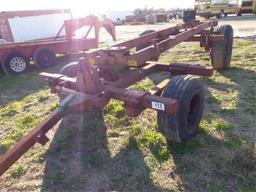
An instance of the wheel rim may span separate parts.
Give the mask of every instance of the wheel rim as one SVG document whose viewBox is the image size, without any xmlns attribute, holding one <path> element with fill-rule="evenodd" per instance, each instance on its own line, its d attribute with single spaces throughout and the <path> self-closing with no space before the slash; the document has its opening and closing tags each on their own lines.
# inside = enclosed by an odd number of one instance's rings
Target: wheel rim
<svg viewBox="0 0 256 192">
<path fill-rule="evenodd" d="M 23 72 L 25 70 L 26 66 L 26 60 L 25 62 L 24 58 L 20 57 L 13 57 L 10 61 L 10 68 L 14 71 L 18 73 Z"/>
<path fill-rule="evenodd" d="M 193 131 L 194 128 L 197 122 L 197 117 L 200 113 L 200 103 L 201 99 L 199 95 L 197 94 L 193 96 L 190 102 L 187 114 L 187 120 L 186 118 L 187 126 L 188 130 Z"/>
</svg>

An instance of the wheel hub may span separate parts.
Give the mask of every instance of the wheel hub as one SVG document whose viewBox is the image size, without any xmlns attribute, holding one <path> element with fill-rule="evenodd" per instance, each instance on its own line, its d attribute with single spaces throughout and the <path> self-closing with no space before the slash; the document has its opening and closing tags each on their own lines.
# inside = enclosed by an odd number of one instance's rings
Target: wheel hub
<svg viewBox="0 0 256 192">
<path fill-rule="evenodd" d="M 14 71 L 19 73 L 24 71 L 26 67 L 26 61 L 21 57 L 13 57 L 10 61 L 10 68 Z"/>
</svg>

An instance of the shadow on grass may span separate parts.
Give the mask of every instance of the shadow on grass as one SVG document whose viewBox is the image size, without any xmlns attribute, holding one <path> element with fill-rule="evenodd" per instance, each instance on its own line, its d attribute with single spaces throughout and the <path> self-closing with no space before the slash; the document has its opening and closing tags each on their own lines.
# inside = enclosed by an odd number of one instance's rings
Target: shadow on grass
<svg viewBox="0 0 256 192">
<path fill-rule="evenodd" d="M 177 171 L 184 181 L 189 181 L 188 175 L 194 177 L 192 186 L 183 185 L 189 190 L 194 186 L 194 191 L 199 188 L 212 191 L 218 191 L 222 190 L 229 191 L 255 191 L 256 169 L 256 147 L 255 116 L 256 112 L 255 99 L 256 73 L 252 70 L 248 70 L 236 67 L 233 67 L 228 70 L 219 71 L 220 75 L 228 79 L 231 83 L 220 83 L 210 78 L 202 78 L 207 88 L 206 93 L 206 99 L 204 115 L 201 125 L 200 134 L 195 138 L 181 145 L 171 144 L 170 150 L 177 167 L 182 167 Z M 210 89 L 221 91 L 220 97 L 217 97 L 207 90 Z M 193 171 L 201 173 L 193 176 Z M 215 130 L 208 130 L 213 128 Z"/>
<path fill-rule="evenodd" d="M 227 78 L 231 83 L 220 83 L 209 78 L 202 78 L 208 88 L 211 88 L 220 91 L 222 95 L 218 98 L 207 90 L 206 91 L 206 102 L 208 106 L 206 106 L 206 111 L 208 115 L 208 120 L 215 119 L 210 116 L 212 115 L 218 117 L 220 117 L 229 124 L 232 129 L 226 131 L 228 133 L 241 136 L 241 138 L 246 138 L 252 142 L 256 143 L 256 132 L 254 131 L 254 127 L 256 123 L 255 119 L 256 111 L 256 72 L 252 70 L 244 69 L 237 67 L 232 67 L 227 70 L 218 71 L 222 77 Z M 225 106 L 221 105 L 221 103 L 225 103 Z"/>
<path fill-rule="evenodd" d="M 143 153 L 139 150 L 138 141 L 135 137 L 130 137 L 128 141 L 117 155 L 113 156 L 108 149 L 107 130 L 102 113 L 100 111 L 83 114 L 71 114 L 63 120 L 45 157 L 46 163 L 46 167 L 43 180 L 43 191 L 164 191 L 166 190 L 155 185 L 151 178 L 150 174 L 151 170 L 145 163 Z M 246 95 L 247 92 L 251 90 L 251 80 L 255 80 L 255 73 L 249 70 L 245 70 L 238 68 L 232 68 L 228 71 L 220 72 L 222 76 L 228 78 L 237 84 L 224 84 L 216 82 L 209 78 L 202 78 L 207 87 L 223 91 L 230 89 L 239 91 L 239 96 L 235 110 L 222 110 L 220 103 L 214 101 L 214 106 L 206 101 L 205 121 L 212 120 L 210 116 L 220 116 L 224 119 L 225 123 L 219 122 L 213 125 L 218 133 L 219 137 L 211 133 L 206 126 L 202 125 L 198 136 L 183 144 L 168 144 L 169 153 L 174 163 L 174 168 L 170 167 L 169 173 L 169 177 L 178 183 L 177 189 L 188 191 L 255 191 L 256 164 L 255 163 L 255 143 L 247 140 L 238 134 L 246 131 L 242 128 L 234 129 L 232 128 L 236 121 L 236 117 L 240 116 L 240 111 L 247 107 L 243 102 L 251 98 L 248 104 L 250 106 L 253 101 L 252 93 Z M 208 98 L 213 96 L 209 91 L 206 94 Z M 152 154 L 158 154 L 153 151 L 159 146 L 153 146 L 153 150 Z M 159 79 L 153 79 L 154 82 L 162 81 Z M 253 130 L 250 124 L 248 132 Z"/>
<path fill-rule="evenodd" d="M 101 111 L 80 114 L 78 113 L 69 115 L 64 118 L 59 127 L 55 135 L 52 143 L 45 157 L 46 161 L 46 167 L 43 180 L 43 191 L 166 191 L 154 185 L 150 177 L 150 168 L 145 164 L 143 154 L 138 148 L 138 144 L 135 138 L 130 137 L 125 147 L 116 155 L 112 156 L 108 150 L 107 131 Z"/>
<path fill-rule="evenodd" d="M 255 98 L 256 92 L 256 71 L 244 69 L 237 67 L 233 67 L 228 70 L 219 71 L 220 75 L 230 80 L 233 83 L 220 83 L 210 78 L 200 78 L 204 81 L 206 89 L 206 99 L 204 115 L 199 135 L 192 139 L 182 144 L 169 144 L 168 147 L 170 154 L 174 161 L 175 169 L 170 171 L 170 176 L 175 180 L 180 180 L 181 186 L 184 190 L 193 191 L 246 191 L 255 191 L 256 169 L 256 133 L 255 128 L 256 102 Z M 217 90 L 225 93 L 219 98 L 209 92 L 208 88 Z M 154 77 L 150 78 L 155 84 L 159 83 L 164 77 L 168 77 L 168 73 L 161 75 L 160 79 Z M 237 92 L 239 96 L 235 99 L 229 96 Z M 213 127 L 215 134 L 207 129 Z M 223 107 L 223 103 L 230 105 L 230 107 Z"/>
</svg>

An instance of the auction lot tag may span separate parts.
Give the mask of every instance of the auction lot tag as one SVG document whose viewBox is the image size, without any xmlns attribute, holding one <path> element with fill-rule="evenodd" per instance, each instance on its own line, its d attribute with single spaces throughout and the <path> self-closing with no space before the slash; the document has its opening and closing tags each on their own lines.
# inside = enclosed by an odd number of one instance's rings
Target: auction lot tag
<svg viewBox="0 0 256 192">
<path fill-rule="evenodd" d="M 165 109 L 165 105 L 163 103 L 157 102 L 152 101 L 152 108 L 157 110 L 161 110 L 164 111 Z"/>
</svg>

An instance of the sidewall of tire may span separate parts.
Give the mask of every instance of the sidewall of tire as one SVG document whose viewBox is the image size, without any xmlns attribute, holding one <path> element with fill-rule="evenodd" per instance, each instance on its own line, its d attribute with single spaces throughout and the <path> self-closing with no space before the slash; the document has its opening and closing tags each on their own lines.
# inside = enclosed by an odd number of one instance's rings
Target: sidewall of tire
<svg viewBox="0 0 256 192">
<path fill-rule="evenodd" d="M 202 83 L 196 78 L 190 75 L 183 75 L 174 77 L 164 90 L 161 96 L 170 98 L 177 99 L 179 103 L 179 108 L 176 113 L 172 115 L 165 112 L 158 111 L 158 116 L 157 114 L 159 128 L 160 132 L 170 141 L 180 143 L 185 141 L 191 138 L 196 135 L 199 124 L 202 116 L 204 105 L 204 96 Z M 186 123 L 187 113 L 191 100 L 197 93 L 201 97 L 197 116 L 196 117 L 192 131 L 187 131 Z M 187 80 L 186 82 L 186 78 L 190 78 Z"/>
<path fill-rule="evenodd" d="M 6 55 L 3 59 L 1 63 L 2 64 L 2 68 L 5 74 L 12 75 L 17 75 L 28 72 L 30 67 L 29 59 L 24 55 L 20 53 L 16 52 L 12 53 L 10 53 Z M 12 70 L 10 66 L 10 62 L 13 57 L 22 57 L 25 61 L 26 65 L 24 70 L 21 72 L 17 72 Z"/>
<path fill-rule="evenodd" d="M 139 35 L 140 37 L 144 35 L 147 35 L 155 32 L 155 30 L 147 30 L 145 31 Z M 143 44 L 145 45 L 141 45 L 136 47 L 136 51 L 139 51 L 147 47 L 147 44 Z"/>
<path fill-rule="evenodd" d="M 36 49 L 33 55 L 33 59 L 36 66 L 40 68 L 47 68 L 51 67 L 55 65 L 57 61 L 56 55 L 54 51 L 48 47 L 44 46 L 46 47 L 40 47 Z M 42 55 L 42 51 L 43 52 L 46 51 L 49 53 L 49 57 L 50 56 L 52 61 L 50 62 L 52 63 L 47 64 L 41 63 L 40 59 L 39 57 L 41 53 Z"/>
<path fill-rule="evenodd" d="M 230 67 L 231 59 L 232 55 L 233 37 L 233 30 L 231 26 L 229 25 L 223 25 L 218 29 L 216 33 L 219 34 L 223 34 L 224 36 L 224 41 L 217 42 L 213 42 L 211 49 L 210 55 L 211 59 L 211 65 L 216 69 L 226 69 Z"/>
</svg>

